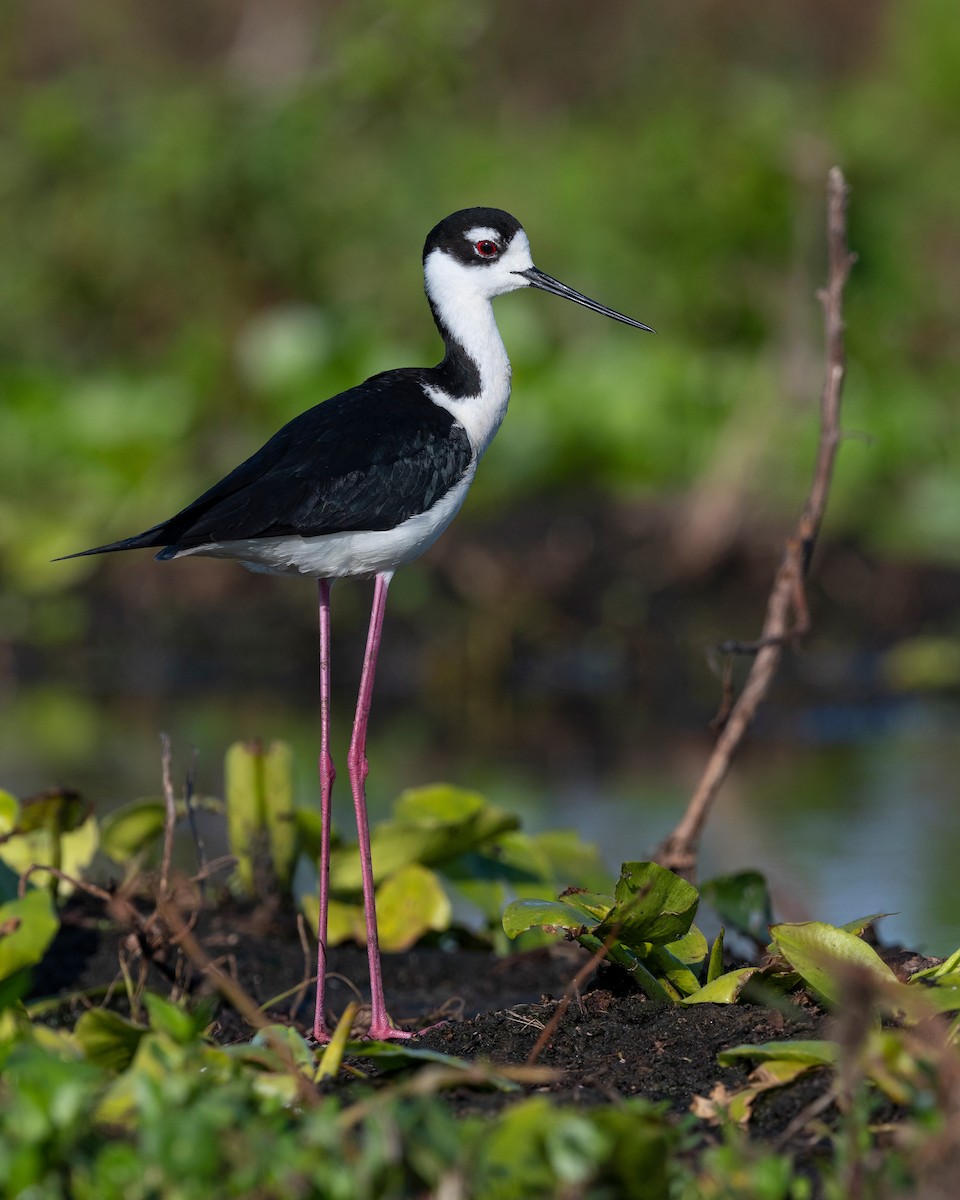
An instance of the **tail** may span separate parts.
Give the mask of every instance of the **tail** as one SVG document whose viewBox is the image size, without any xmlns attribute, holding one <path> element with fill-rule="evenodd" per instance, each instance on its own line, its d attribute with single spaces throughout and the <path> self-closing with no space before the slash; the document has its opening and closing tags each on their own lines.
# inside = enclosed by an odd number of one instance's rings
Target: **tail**
<svg viewBox="0 0 960 1200">
<path fill-rule="evenodd" d="M 171 558 L 176 551 L 176 547 L 167 547 L 168 539 L 163 537 L 163 524 L 137 535 L 97 547 L 55 558 L 54 562 L 63 561 L 75 558 L 129 550 L 162 547 L 169 549 L 173 552 L 168 554 L 165 549 L 156 557 L 161 558 Z"/>
</svg>

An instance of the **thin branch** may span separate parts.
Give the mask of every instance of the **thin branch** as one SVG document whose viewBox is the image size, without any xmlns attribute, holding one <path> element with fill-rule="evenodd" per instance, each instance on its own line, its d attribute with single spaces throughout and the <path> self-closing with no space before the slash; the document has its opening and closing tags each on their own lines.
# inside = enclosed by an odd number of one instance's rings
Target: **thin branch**
<svg viewBox="0 0 960 1200">
<path fill-rule="evenodd" d="M 761 636 L 751 648 L 756 655 L 741 694 L 733 704 L 703 774 L 680 822 L 657 852 L 657 862 L 689 877 L 695 873 L 699 840 L 710 809 L 728 773 L 734 755 L 769 690 L 787 642 L 805 634 L 810 627 L 803 582 L 811 560 L 828 500 L 837 448 L 841 439 L 840 408 L 845 366 L 843 309 L 843 294 L 855 257 L 847 248 L 846 207 L 848 189 L 840 168 L 831 169 L 828 180 L 828 284 L 818 295 L 824 314 L 826 365 L 820 403 L 820 438 L 811 488 L 796 527 L 786 543 L 785 552 L 771 589 Z"/>
<path fill-rule="evenodd" d="M 172 856 L 174 828 L 176 823 L 176 807 L 171 775 L 171 742 L 168 734 L 162 732 L 160 736 L 161 744 L 162 786 L 166 808 L 162 862 L 158 890 L 159 901 L 166 899 Z"/>
</svg>

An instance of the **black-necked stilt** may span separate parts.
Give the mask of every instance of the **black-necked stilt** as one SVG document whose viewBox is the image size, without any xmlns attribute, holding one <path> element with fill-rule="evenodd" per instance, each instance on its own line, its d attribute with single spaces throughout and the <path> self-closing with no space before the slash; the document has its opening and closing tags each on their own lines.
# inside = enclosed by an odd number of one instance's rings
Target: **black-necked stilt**
<svg viewBox="0 0 960 1200">
<path fill-rule="evenodd" d="M 359 837 L 372 1000 L 369 1037 L 396 1038 L 411 1036 L 391 1026 L 383 996 L 365 794 L 367 725 L 388 586 L 395 570 L 425 551 L 448 525 L 465 499 L 479 460 L 504 419 L 510 393 L 511 368 L 491 308 L 493 297 L 530 286 L 567 298 L 597 312 L 640 329 L 650 328 L 586 297 L 535 268 L 526 234 L 515 218 L 498 209 L 479 207 L 458 211 L 435 226 L 426 239 L 423 256 L 426 295 L 445 346 L 443 362 L 432 368 L 401 368 L 379 374 L 292 419 L 257 452 L 180 513 L 136 536 L 82 552 L 87 555 L 160 546 L 159 560 L 198 555 L 236 559 L 257 572 L 310 575 L 319 585 L 321 748 L 319 763 L 322 828 L 320 864 L 318 976 L 314 1034 L 320 1042 L 329 1039 L 324 1013 L 329 862 L 330 800 L 335 773 L 329 750 L 329 612 L 331 580 L 352 575 L 375 576 L 374 596 L 348 763 Z"/>
</svg>

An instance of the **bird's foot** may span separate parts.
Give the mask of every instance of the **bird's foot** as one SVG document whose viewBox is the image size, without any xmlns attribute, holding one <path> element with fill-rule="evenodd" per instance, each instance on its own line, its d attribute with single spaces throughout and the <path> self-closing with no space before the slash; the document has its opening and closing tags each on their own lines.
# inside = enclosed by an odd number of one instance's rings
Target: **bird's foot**
<svg viewBox="0 0 960 1200">
<path fill-rule="evenodd" d="M 421 1031 L 412 1031 L 399 1029 L 387 1024 L 375 1027 L 372 1023 L 363 1035 L 364 1039 L 383 1041 L 400 1040 L 406 1040 L 416 1037 Z"/>
</svg>

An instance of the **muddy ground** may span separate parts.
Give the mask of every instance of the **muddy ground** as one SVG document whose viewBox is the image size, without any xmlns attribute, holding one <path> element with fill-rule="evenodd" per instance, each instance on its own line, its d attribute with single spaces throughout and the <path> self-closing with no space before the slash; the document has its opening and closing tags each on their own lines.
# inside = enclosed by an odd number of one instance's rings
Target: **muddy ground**
<svg viewBox="0 0 960 1200">
<path fill-rule="evenodd" d="M 557 1069 L 556 1078 L 527 1088 L 561 1103 L 585 1105 L 638 1096 L 664 1102 L 677 1114 L 687 1113 L 695 1096 L 707 1096 L 718 1082 L 733 1090 L 746 1081 L 750 1066 L 719 1067 L 717 1053 L 740 1043 L 825 1035 L 829 1019 L 811 1002 L 772 1008 L 758 1004 L 671 1006 L 648 1002 L 615 968 L 602 968 L 585 982 L 537 1053 L 537 1065 Z M 575 946 L 559 946 L 501 959 L 483 950 L 417 948 L 406 954 L 383 956 L 388 1009 L 398 1025 L 414 1028 L 446 1017 L 446 1023 L 423 1034 L 417 1044 L 458 1056 L 520 1066 L 526 1063 L 586 956 Z M 289 918 L 220 911 L 202 917 L 195 932 L 205 954 L 225 968 L 259 1005 L 296 987 L 310 970 Z M 124 935 L 96 902 L 71 903 L 54 945 L 35 973 L 34 996 L 72 996 L 119 980 L 119 951 Z M 829 1085 L 825 1074 L 815 1074 L 758 1100 L 752 1125 L 757 1135 L 774 1140 Z M 333 1015 L 359 994 L 367 995 L 366 951 L 349 945 L 330 951 L 328 1001 Z M 309 1033 L 314 989 L 306 985 L 270 1008 L 271 1017 Z M 446 1093 L 456 1113 L 489 1112 L 516 1099 L 516 1094 L 465 1088 Z M 147 986 L 167 994 L 178 965 L 167 948 L 147 971 Z M 234 1011 L 223 1007 L 214 1034 L 224 1042 L 248 1039 L 252 1031 Z M 69 1000 L 56 1019 L 68 1022 L 98 998 Z M 111 1004 L 122 1004 L 123 988 L 118 986 Z M 194 987 L 207 986 L 191 966 Z M 340 1091 L 358 1086 L 350 1081 L 336 1085 Z"/>
</svg>

